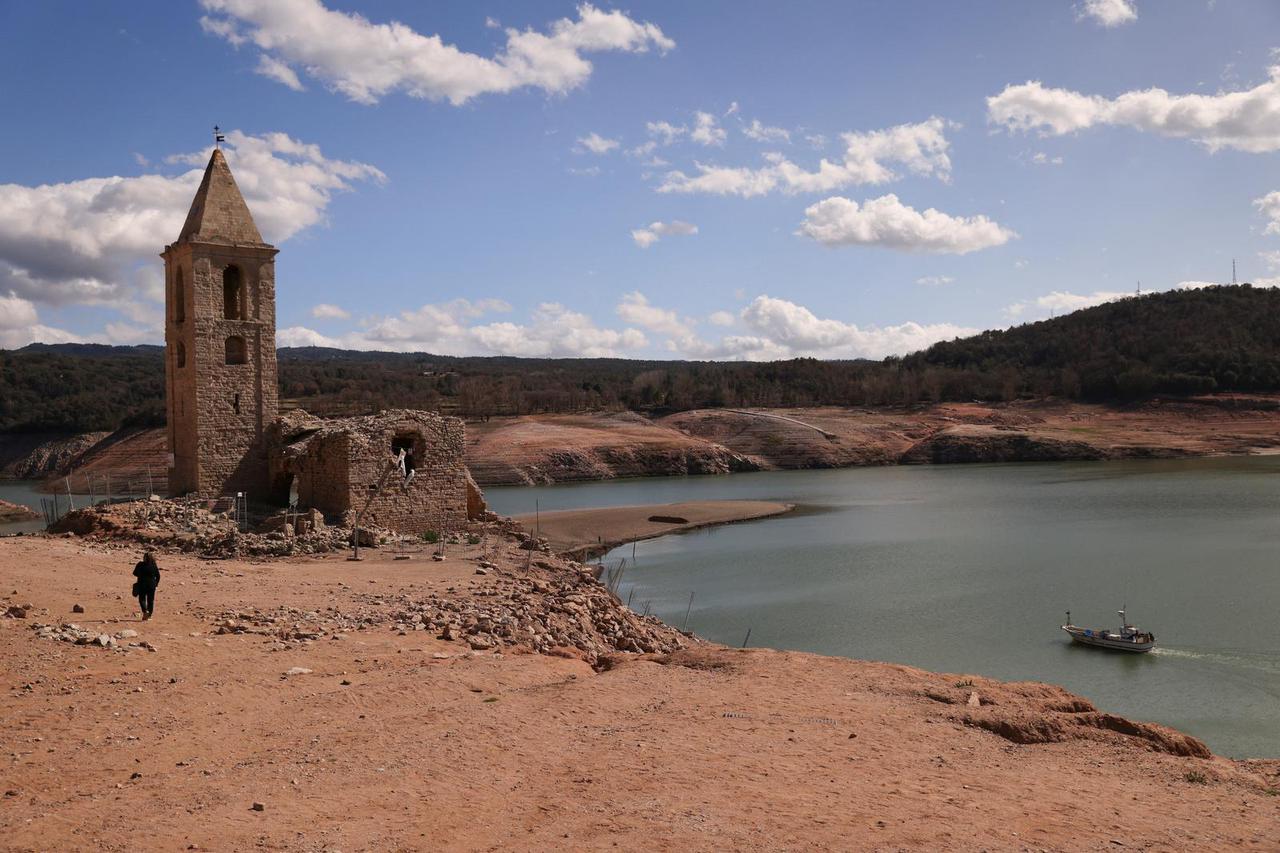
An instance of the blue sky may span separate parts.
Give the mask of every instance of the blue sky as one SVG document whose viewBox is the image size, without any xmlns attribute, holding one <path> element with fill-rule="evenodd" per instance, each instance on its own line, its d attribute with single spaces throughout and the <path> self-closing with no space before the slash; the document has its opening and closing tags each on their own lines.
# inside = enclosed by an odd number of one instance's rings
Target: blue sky
<svg viewBox="0 0 1280 853">
<path fill-rule="evenodd" d="M 1245 281 L 1280 282 L 1280 97 L 1280 5 L 1268 0 L 1047 0 L 1043 2 L 747 3 L 398 2 L 293 0 L 92 3 L 51 1 L 0 6 L 0 324 L 0 347 L 45 341 L 161 342 L 163 288 L 157 252 L 176 237 L 217 123 L 229 131 L 228 157 L 265 235 L 277 244 L 279 343 L 475 354 L 728 358 L 884 356 L 971 331 L 1044 317 L 1126 293 L 1229 279 L 1233 256 Z"/>
</svg>

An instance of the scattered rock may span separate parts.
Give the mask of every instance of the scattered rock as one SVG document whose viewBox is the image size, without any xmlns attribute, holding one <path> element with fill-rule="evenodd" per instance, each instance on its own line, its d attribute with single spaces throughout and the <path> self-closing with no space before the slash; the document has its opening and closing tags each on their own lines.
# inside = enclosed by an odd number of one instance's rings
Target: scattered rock
<svg viewBox="0 0 1280 853">
<path fill-rule="evenodd" d="M 81 605 L 77 603 L 73 605 L 72 610 L 73 613 L 82 614 L 85 612 L 85 608 Z"/>
<path fill-rule="evenodd" d="M 286 676 L 292 676 L 310 674 L 314 671 L 312 669 L 296 666 L 287 670 L 284 674 Z"/>
<path fill-rule="evenodd" d="M 265 810 L 265 804 L 261 802 L 256 801 L 253 802 L 251 807 L 253 811 L 261 812 Z"/>
</svg>

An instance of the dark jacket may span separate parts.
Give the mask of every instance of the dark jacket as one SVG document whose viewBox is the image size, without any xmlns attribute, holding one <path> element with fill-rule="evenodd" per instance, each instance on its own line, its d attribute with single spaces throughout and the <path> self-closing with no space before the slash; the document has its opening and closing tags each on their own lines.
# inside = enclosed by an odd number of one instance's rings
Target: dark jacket
<svg viewBox="0 0 1280 853">
<path fill-rule="evenodd" d="M 153 560 L 149 561 L 145 559 L 136 564 L 132 574 L 137 578 L 135 589 L 153 591 L 157 588 L 160 578 L 160 571 L 157 563 Z"/>
</svg>

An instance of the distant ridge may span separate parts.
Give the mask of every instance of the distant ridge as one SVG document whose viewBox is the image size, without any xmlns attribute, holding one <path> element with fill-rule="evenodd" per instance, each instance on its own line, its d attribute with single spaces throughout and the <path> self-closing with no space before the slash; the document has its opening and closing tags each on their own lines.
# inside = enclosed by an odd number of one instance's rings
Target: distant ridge
<svg viewBox="0 0 1280 853">
<path fill-rule="evenodd" d="M 827 361 L 803 358 L 767 363 L 447 356 L 431 354 L 354 351 L 316 347 L 279 349 L 281 401 L 327 415 L 365 412 L 396 405 L 442 410 L 470 417 L 609 409 L 661 414 L 697 408 L 833 405 L 897 405 L 950 400 L 1006 400 L 1052 396 L 1115 402 L 1155 395 L 1280 391 L 1280 290 L 1244 284 L 1164 292 L 1121 299 L 1051 319 L 938 344 L 902 359 Z M 121 347 L 74 343 L 38 344 L 0 353 L 0 432 L 84 432 L 163 423 L 163 348 L 149 345 Z"/>
</svg>

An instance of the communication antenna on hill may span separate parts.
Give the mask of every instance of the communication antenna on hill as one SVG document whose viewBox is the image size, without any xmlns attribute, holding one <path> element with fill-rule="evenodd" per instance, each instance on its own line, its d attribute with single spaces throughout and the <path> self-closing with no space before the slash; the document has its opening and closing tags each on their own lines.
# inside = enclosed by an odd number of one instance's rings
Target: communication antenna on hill
<svg viewBox="0 0 1280 853">
<path fill-rule="evenodd" d="M 1232 264 L 1232 285 L 1237 285 L 1236 261 L 1233 257 Z"/>
<path fill-rule="evenodd" d="M 1137 282 L 1136 294 L 1137 296 L 1141 296 L 1142 291 L 1141 290 L 1141 284 L 1139 279 Z"/>
</svg>

